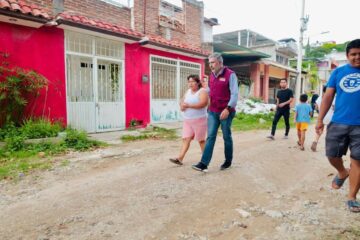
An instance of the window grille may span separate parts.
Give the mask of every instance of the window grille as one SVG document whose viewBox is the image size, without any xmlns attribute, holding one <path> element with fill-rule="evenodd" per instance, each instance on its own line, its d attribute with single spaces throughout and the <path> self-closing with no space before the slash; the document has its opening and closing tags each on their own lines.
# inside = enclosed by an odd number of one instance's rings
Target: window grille
<svg viewBox="0 0 360 240">
<path fill-rule="evenodd" d="M 121 88 L 122 84 L 121 85 L 122 79 L 122 67 L 120 64 L 107 61 L 98 61 L 98 102 L 118 102 L 122 98 L 121 94 L 122 94 Z"/>
<path fill-rule="evenodd" d="M 152 98 L 155 99 L 176 99 L 176 82 L 177 69 L 176 65 L 165 64 L 163 63 L 158 63 L 154 62 L 151 67 L 152 81 Z"/>
<path fill-rule="evenodd" d="M 200 75 L 201 65 L 199 64 L 159 57 L 151 57 L 151 70 L 152 92 L 152 99 L 171 99 L 173 100 L 183 96 L 185 92 L 188 88 L 187 81 L 187 77 L 190 75 Z M 179 85 L 177 84 L 179 80 Z"/>
<path fill-rule="evenodd" d="M 87 58 L 76 56 L 68 56 L 67 59 L 67 94 L 70 102 L 93 102 L 93 89 L 92 74 L 93 76 L 92 69 L 92 62 L 91 58 Z"/>
<path fill-rule="evenodd" d="M 123 44 L 115 41 L 105 39 L 97 38 L 96 38 L 95 42 L 96 50 L 95 55 L 99 56 L 103 56 L 115 58 L 117 59 L 122 58 L 123 54 Z"/>
<path fill-rule="evenodd" d="M 191 63 L 180 62 L 180 97 L 184 96 L 184 95 L 188 88 L 187 79 L 188 76 L 191 75 L 198 75 L 200 80 L 201 78 L 199 74 L 200 74 L 200 65 L 190 64 Z M 181 65 L 194 66 L 192 67 L 186 67 Z"/>
<path fill-rule="evenodd" d="M 72 32 L 67 32 L 67 34 L 65 36 L 66 46 L 66 50 L 69 51 L 79 53 L 88 54 L 92 54 L 92 37 L 89 35 Z"/>
</svg>

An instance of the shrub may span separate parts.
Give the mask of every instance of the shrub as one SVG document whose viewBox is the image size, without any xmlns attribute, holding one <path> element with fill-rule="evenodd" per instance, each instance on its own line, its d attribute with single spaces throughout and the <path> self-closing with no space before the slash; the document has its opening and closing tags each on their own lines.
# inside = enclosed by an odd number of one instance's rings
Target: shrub
<svg viewBox="0 0 360 240">
<path fill-rule="evenodd" d="M 0 140 L 4 140 L 6 138 L 13 137 L 11 136 L 16 136 L 20 134 L 18 129 L 13 122 L 9 122 L 2 127 L 4 128 L 0 128 Z"/>
<path fill-rule="evenodd" d="M 25 148 L 25 138 L 21 135 L 16 135 L 18 136 L 13 136 L 5 139 L 5 144 L 6 142 L 5 149 L 11 152 L 19 151 Z"/>
<path fill-rule="evenodd" d="M 76 150 L 85 150 L 90 148 L 93 147 L 99 146 L 101 144 L 97 141 L 96 141 L 88 139 L 86 132 L 82 131 L 78 131 L 70 128 L 66 130 L 66 136 L 64 140 L 64 143 L 66 147 L 75 149 Z"/>
<path fill-rule="evenodd" d="M 7 62 L 8 54 L 0 52 L 0 126 L 9 122 L 14 122 L 16 125 L 20 125 L 24 110 L 30 99 L 39 95 L 40 90 L 47 86 L 47 79 L 43 76 L 32 70 L 26 70 L 19 67 L 9 67 L 9 63 Z"/>
<path fill-rule="evenodd" d="M 39 138 L 52 137 L 56 137 L 58 133 L 62 130 L 62 127 L 60 123 L 51 123 L 48 119 L 42 118 L 40 118 L 35 120 L 33 119 L 29 119 L 24 121 L 23 124 L 20 129 L 20 132 L 29 139 Z"/>
</svg>

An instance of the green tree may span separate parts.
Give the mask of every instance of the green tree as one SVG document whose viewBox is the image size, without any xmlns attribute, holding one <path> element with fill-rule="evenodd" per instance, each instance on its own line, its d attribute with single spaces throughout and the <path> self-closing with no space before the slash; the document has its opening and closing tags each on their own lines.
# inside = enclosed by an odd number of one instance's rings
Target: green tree
<svg viewBox="0 0 360 240">
<path fill-rule="evenodd" d="M 302 64 L 302 68 L 307 70 L 309 77 L 309 82 L 311 86 L 311 90 L 313 90 L 317 87 L 319 83 L 318 68 L 316 62 L 312 60 L 308 61 L 304 61 Z"/>
<path fill-rule="evenodd" d="M 321 46 L 317 47 L 310 47 L 309 43 L 306 47 L 306 52 L 305 57 L 308 58 L 322 58 L 327 54 L 332 53 L 330 52 L 334 49 L 338 51 L 339 52 L 343 52 L 344 50 L 345 52 L 346 46 L 348 42 L 344 42 L 346 43 L 338 44 L 330 43 L 326 43 Z"/>
</svg>

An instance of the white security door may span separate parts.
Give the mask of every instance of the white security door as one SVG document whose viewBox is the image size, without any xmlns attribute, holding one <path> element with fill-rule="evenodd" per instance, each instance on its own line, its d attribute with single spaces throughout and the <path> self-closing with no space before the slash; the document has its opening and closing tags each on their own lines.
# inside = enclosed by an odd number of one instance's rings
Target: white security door
<svg viewBox="0 0 360 240">
<path fill-rule="evenodd" d="M 155 123 L 178 121 L 182 120 L 182 116 L 179 105 L 180 100 L 188 88 L 187 81 L 187 77 L 190 75 L 200 75 L 201 71 L 200 64 L 187 62 L 183 61 L 155 56 L 151 56 L 151 121 Z"/>
<path fill-rule="evenodd" d="M 97 120 L 96 124 L 98 132 L 105 131 L 123 129 L 125 126 L 124 119 L 125 117 L 123 109 L 124 109 L 123 92 L 122 67 L 122 63 L 118 63 L 110 61 L 98 60 L 97 63 L 98 67 L 97 71 L 98 75 L 97 80 L 97 97 L 96 110 Z"/>
<path fill-rule="evenodd" d="M 87 57 L 82 57 L 78 56 L 68 55 L 66 59 L 67 67 L 67 91 L 68 125 L 74 128 L 84 130 L 88 132 L 95 132 L 96 127 L 95 122 L 95 101 L 93 91 L 93 68 L 92 59 Z"/>
<path fill-rule="evenodd" d="M 124 92 L 123 69 L 124 47 L 123 43 L 74 32 L 67 31 L 65 35 L 66 49 L 67 83 L 67 107 L 68 125 L 89 132 L 98 132 L 118 130 L 125 128 L 125 115 Z"/>
</svg>

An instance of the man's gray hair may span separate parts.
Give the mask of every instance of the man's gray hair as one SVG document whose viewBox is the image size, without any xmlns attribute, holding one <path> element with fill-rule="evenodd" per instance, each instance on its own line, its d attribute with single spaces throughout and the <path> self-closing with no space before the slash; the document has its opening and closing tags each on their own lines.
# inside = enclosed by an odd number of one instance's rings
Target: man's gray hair
<svg viewBox="0 0 360 240">
<path fill-rule="evenodd" d="M 221 54 L 217 52 L 215 52 L 211 54 L 208 58 L 208 59 L 212 58 L 216 58 L 219 62 L 223 63 L 223 58 Z"/>
</svg>

